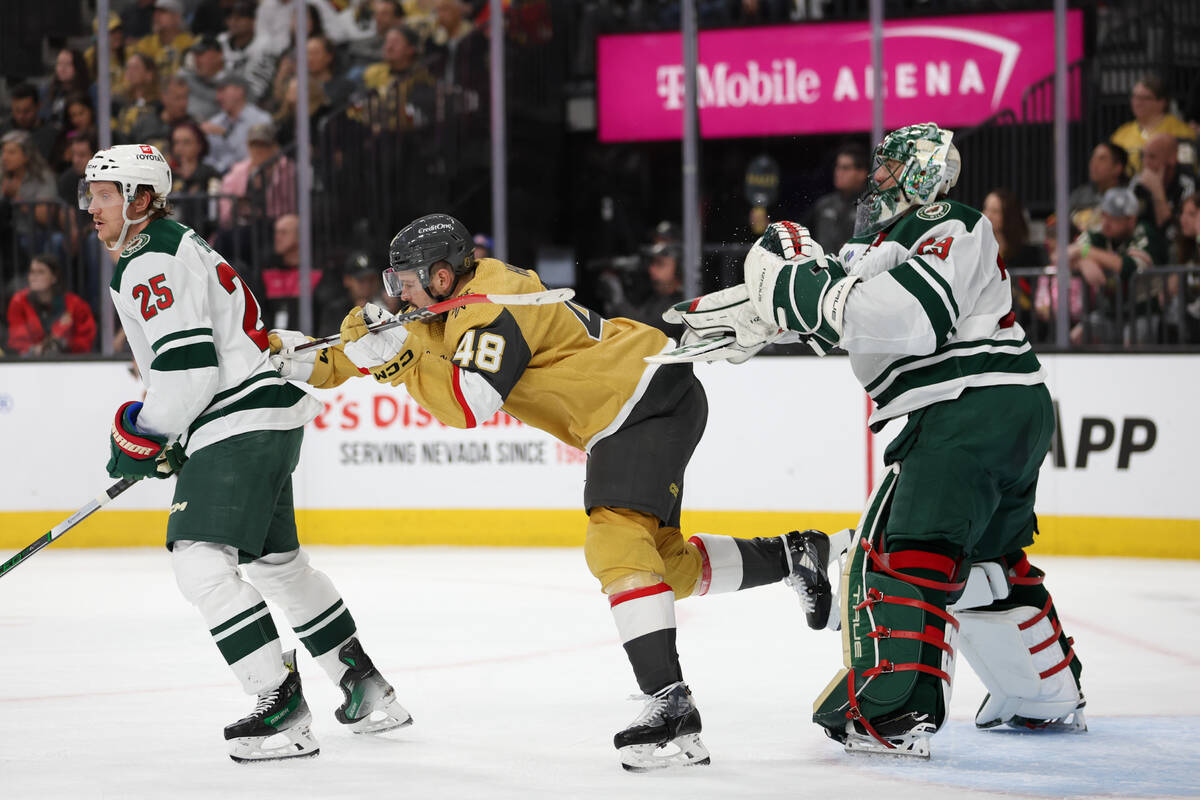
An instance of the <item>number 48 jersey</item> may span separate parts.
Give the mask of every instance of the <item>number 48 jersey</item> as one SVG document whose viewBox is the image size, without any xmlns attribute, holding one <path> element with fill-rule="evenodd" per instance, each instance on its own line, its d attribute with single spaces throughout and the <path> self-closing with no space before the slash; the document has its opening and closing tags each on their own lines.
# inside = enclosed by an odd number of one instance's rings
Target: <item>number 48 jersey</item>
<svg viewBox="0 0 1200 800">
<path fill-rule="evenodd" d="M 848 352 L 853 371 L 876 405 L 869 424 L 876 431 L 888 420 L 944 400 L 956 399 L 966 388 L 1008 384 L 1034 385 L 1044 382 L 1045 374 L 1012 310 L 1011 285 L 990 222 L 979 212 L 956 201 L 943 200 L 922 206 L 876 236 L 851 238 L 839 252 L 848 274 L 860 277 L 847 302 L 840 346 Z"/>
<path fill-rule="evenodd" d="M 139 428 L 183 442 L 189 455 L 208 445 L 242 433 L 260 430 L 285 430 L 301 427 L 319 413 L 321 403 L 282 379 L 269 363 L 267 334 L 255 298 L 240 276 L 194 231 L 171 220 L 161 219 L 150 222 L 122 251 L 109 289 L 147 392 L 137 422 Z"/>
</svg>

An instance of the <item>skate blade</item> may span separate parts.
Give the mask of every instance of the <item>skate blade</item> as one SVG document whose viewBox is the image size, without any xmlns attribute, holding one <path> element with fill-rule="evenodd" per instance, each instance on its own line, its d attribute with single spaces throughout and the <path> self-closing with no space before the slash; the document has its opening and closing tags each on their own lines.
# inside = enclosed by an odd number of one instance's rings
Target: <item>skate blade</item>
<svg viewBox="0 0 1200 800">
<path fill-rule="evenodd" d="M 230 759 L 239 764 L 258 763 L 299 758 L 309 758 L 318 756 L 320 749 L 307 724 L 303 724 L 265 737 L 246 737 L 228 741 Z"/>
<path fill-rule="evenodd" d="M 1056 734 L 1069 734 L 1086 733 L 1088 729 L 1085 717 L 1081 707 L 1063 719 L 1046 721 L 1015 717 L 1007 722 L 1008 727 L 1017 731 Z"/>
<path fill-rule="evenodd" d="M 930 738 L 935 730 L 932 725 L 918 725 L 910 732 L 902 736 L 887 738 L 888 743 L 893 747 L 888 747 L 872 737 L 856 733 L 849 733 L 844 743 L 845 752 L 857 755 L 884 756 L 895 758 L 913 758 L 927 760 L 931 757 Z"/>
<path fill-rule="evenodd" d="M 368 716 L 346 725 L 354 734 L 378 734 L 407 727 L 413 724 L 413 716 L 397 702 L 393 702 L 384 708 L 375 710 Z"/>
<path fill-rule="evenodd" d="M 622 766 L 625 770 L 633 772 L 645 772 L 672 767 L 682 767 L 711 764 L 709 753 L 697 734 L 685 734 L 662 746 L 651 744 L 627 746 L 619 750 Z"/>
</svg>

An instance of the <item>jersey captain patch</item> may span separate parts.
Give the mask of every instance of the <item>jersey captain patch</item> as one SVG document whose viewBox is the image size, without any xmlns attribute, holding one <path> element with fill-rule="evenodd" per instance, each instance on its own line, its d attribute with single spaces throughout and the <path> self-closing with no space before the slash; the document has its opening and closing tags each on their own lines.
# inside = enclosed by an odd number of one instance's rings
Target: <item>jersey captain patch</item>
<svg viewBox="0 0 1200 800">
<path fill-rule="evenodd" d="M 922 219 L 931 221 L 939 219 L 945 216 L 949 213 L 951 207 L 948 202 L 940 201 L 922 207 L 917 211 L 916 216 Z"/>
<path fill-rule="evenodd" d="M 132 240 L 128 244 L 122 251 L 121 256 L 126 257 L 133 255 L 147 245 L 151 238 L 145 233 L 140 233 Z"/>
</svg>

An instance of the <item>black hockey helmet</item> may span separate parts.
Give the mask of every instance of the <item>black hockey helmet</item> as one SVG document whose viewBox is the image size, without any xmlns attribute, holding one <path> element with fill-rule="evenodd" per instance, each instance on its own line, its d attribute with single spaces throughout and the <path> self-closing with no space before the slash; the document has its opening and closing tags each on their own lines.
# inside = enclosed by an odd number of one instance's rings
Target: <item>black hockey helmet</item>
<svg viewBox="0 0 1200 800">
<path fill-rule="evenodd" d="M 424 216 L 408 224 L 395 235 L 389 246 L 389 269 L 385 270 L 383 276 L 386 290 L 390 296 L 399 296 L 401 288 L 399 273 L 411 271 L 416 273 L 422 287 L 428 292 L 434 264 L 446 261 L 456 277 L 461 276 L 474 268 L 474 244 L 470 233 L 460 221 L 448 215 L 439 213 Z"/>
</svg>

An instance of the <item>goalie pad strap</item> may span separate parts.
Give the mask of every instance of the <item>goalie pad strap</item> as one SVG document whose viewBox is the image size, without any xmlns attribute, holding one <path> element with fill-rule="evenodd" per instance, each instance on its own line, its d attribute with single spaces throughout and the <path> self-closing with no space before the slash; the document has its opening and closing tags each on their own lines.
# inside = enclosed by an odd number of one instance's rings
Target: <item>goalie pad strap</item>
<svg viewBox="0 0 1200 800">
<path fill-rule="evenodd" d="M 866 635 L 873 639 L 894 638 L 901 638 L 921 641 L 938 648 L 949 654 L 953 655 L 953 649 L 945 640 L 942 632 L 935 627 L 926 626 L 924 633 L 906 630 L 896 630 L 882 626 L 878 626 Z"/>
<path fill-rule="evenodd" d="M 884 554 L 880 554 L 866 537 L 861 537 L 861 546 L 877 570 L 892 577 L 917 586 L 949 592 L 957 592 L 965 586 L 965 582 L 941 582 L 912 576 L 894 569 L 892 564 L 901 569 L 929 569 L 946 575 L 952 581 L 957 570 L 957 562 L 947 557 L 932 553 L 917 551 L 900 551 Z"/>
<path fill-rule="evenodd" d="M 1058 620 L 1054 620 L 1051 635 L 1046 639 L 1040 643 L 1029 648 L 1031 653 L 1036 653 L 1040 652 L 1058 641 L 1062 633 L 1062 627 Z"/>
<path fill-rule="evenodd" d="M 950 613 L 938 607 L 923 601 L 891 595 L 886 595 L 873 587 L 867 590 L 867 599 L 856 605 L 855 610 L 869 607 L 878 603 L 889 603 L 914 607 L 935 615 L 943 619 L 950 624 L 957 630 L 959 626 L 958 620 Z"/>
<path fill-rule="evenodd" d="M 1021 550 L 1021 558 L 1010 569 L 1009 583 L 1015 585 L 1036 585 L 1044 583 L 1044 575 L 1029 577 L 1028 574 L 1031 570 L 1032 566 L 1028 559 L 1027 555 Z"/>
<path fill-rule="evenodd" d="M 895 749 L 891 743 L 882 738 L 862 713 L 857 700 L 857 695 L 854 684 L 855 672 L 851 667 L 847 674 L 847 686 L 849 702 L 849 706 L 845 716 L 850 720 L 858 723 L 875 739 L 889 749 Z"/>
<path fill-rule="evenodd" d="M 1067 667 L 1075 657 L 1073 649 L 1073 638 L 1069 637 L 1067 640 L 1069 645 L 1067 653 L 1063 660 L 1054 666 L 1046 670 L 1039 673 L 1039 677 L 1043 679 L 1047 678 L 1061 671 Z"/>
<path fill-rule="evenodd" d="M 886 660 L 881 660 L 877 666 L 864 671 L 863 676 L 868 678 L 883 674 L 907 671 L 917 671 L 932 675 L 944 681 L 949 685 L 952 681 L 948 673 L 935 667 L 919 663 L 905 663 L 895 664 Z"/>
<path fill-rule="evenodd" d="M 1048 595 L 1040 612 L 1030 619 L 1025 622 L 1018 625 L 1018 629 L 1023 631 L 1035 625 L 1048 615 L 1053 605 L 1052 597 Z"/>
</svg>

